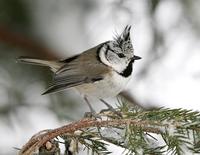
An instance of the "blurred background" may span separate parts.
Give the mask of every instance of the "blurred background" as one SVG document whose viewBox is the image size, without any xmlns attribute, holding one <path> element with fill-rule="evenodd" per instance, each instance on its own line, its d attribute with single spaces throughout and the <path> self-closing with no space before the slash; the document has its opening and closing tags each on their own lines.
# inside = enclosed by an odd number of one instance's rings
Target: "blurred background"
<svg viewBox="0 0 200 155">
<path fill-rule="evenodd" d="M 0 0 L 0 154 L 15 154 L 16 150 L 12 147 L 21 147 L 32 135 L 40 130 L 56 127 L 81 118 L 88 109 L 82 98 L 76 91 L 72 90 L 50 95 L 41 95 L 51 81 L 51 77 L 52 73 L 46 68 L 16 63 L 16 58 L 22 55 L 48 59 L 57 59 L 64 58 L 77 54 L 102 42 L 112 39 L 116 32 L 120 33 L 127 24 L 132 25 L 132 29 L 131 36 L 136 55 L 140 55 L 143 59 L 134 64 L 134 75 L 131 81 L 127 87 L 127 91 L 131 94 L 137 103 L 145 107 L 151 105 L 160 107 L 179 108 L 184 108 L 196 110 L 200 110 L 200 8 L 200 1 L 194 0 L 88 0 L 17 0 Z M 101 104 L 94 102 L 93 105 L 97 111 L 105 107 Z M 117 148 L 112 147 L 111 150 L 116 152 Z"/>
</svg>

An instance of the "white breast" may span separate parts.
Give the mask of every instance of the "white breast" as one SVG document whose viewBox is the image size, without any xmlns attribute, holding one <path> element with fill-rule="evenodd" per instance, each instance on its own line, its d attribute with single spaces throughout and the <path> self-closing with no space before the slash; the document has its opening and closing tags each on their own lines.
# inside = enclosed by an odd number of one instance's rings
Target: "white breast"
<svg viewBox="0 0 200 155">
<path fill-rule="evenodd" d="M 76 87 L 80 93 L 81 93 L 88 96 L 92 96 L 98 98 L 104 98 L 113 97 L 119 94 L 126 86 L 131 77 L 132 76 L 130 76 L 126 78 L 113 71 L 114 72 L 109 73 L 103 80 L 92 83 L 80 85 L 81 86 L 76 86 Z"/>
</svg>

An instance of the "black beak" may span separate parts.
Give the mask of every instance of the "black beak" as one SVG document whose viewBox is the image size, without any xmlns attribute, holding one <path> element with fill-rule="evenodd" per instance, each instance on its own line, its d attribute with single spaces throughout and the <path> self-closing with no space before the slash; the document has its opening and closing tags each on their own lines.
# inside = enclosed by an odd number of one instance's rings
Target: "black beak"
<svg viewBox="0 0 200 155">
<path fill-rule="evenodd" d="M 141 57 L 134 55 L 134 58 L 133 56 L 132 61 L 142 59 Z"/>
</svg>

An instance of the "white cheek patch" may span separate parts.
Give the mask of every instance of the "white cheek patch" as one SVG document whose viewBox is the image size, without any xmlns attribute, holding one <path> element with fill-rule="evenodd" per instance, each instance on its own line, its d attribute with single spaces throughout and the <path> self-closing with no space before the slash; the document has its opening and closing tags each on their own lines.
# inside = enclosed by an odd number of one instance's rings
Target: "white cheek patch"
<svg viewBox="0 0 200 155">
<path fill-rule="evenodd" d="M 112 51 L 108 50 L 107 53 L 107 58 L 108 60 L 112 65 L 117 64 L 120 62 L 120 58 L 114 53 Z"/>
<path fill-rule="evenodd" d="M 124 70 L 127 66 L 127 63 L 126 65 L 125 61 L 121 62 L 117 63 L 119 64 L 113 64 L 113 66 L 112 66 L 114 69 L 115 70 L 119 73 L 123 72 Z"/>
</svg>

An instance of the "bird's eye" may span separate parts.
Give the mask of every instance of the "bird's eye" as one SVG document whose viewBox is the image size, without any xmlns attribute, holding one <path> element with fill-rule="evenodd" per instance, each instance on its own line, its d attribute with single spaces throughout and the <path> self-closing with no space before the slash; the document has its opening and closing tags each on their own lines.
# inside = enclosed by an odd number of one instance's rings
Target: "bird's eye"
<svg viewBox="0 0 200 155">
<path fill-rule="evenodd" d="M 126 56 L 122 53 L 121 53 L 116 54 L 120 57 L 118 58 L 124 58 Z"/>
</svg>

